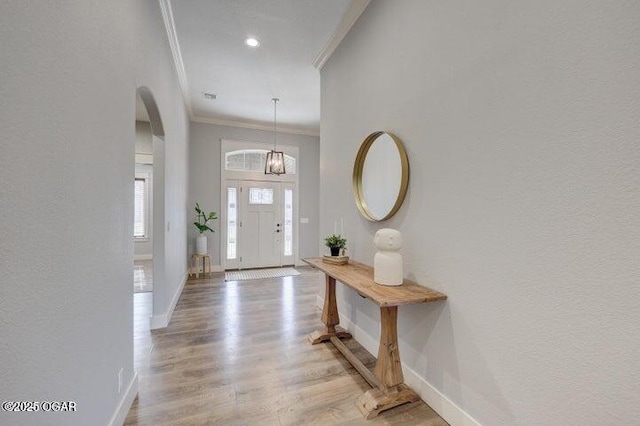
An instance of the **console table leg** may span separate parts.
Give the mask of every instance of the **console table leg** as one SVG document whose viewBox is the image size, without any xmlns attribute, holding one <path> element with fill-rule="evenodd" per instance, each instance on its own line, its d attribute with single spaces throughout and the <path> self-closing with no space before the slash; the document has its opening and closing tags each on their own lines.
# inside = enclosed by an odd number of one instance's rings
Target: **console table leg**
<svg viewBox="0 0 640 426">
<path fill-rule="evenodd" d="M 402 369 L 399 352 L 397 334 L 397 318 L 398 306 L 391 307 L 381 307 L 381 334 L 378 355 L 375 369 L 375 373 L 378 378 L 385 387 L 392 387 L 403 383 L 404 379 Z"/>
<path fill-rule="evenodd" d="M 381 333 L 378 356 L 374 372 L 381 384 L 380 388 L 369 390 L 359 398 L 356 405 L 367 419 L 375 417 L 383 411 L 405 403 L 420 400 L 419 396 L 403 384 L 404 380 L 399 352 L 397 334 L 397 318 L 398 306 L 380 307 L 381 315 Z"/>
<path fill-rule="evenodd" d="M 311 344 L 317 344 L 329 340 L 333 336 L 340 338 L 349 338 L 353 336 L 338 326 L 339 322 L 339 317 L 335 293 L 336 287 L 336 282 L 335 278 L 326 275 L 326 286 L 324 303 L 322 317 L 322 321 L 326 326 L 324 330 L 319 330 L 314 332 L 308 336 L 308 339 Z"/>
</svg>

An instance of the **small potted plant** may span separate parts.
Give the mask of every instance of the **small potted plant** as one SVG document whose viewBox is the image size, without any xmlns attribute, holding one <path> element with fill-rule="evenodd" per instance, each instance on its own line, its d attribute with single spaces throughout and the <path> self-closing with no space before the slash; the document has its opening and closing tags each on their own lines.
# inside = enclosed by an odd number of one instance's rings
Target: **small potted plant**
<svg viewBox="0 0 640 426">
<path fill-rule="evenodd" d="M 212 212 L 208 213 L 201 209 L 197 201 L 195 205 L 196 217 L 196 222 L 194 224 L 200 233 L 197 239 L 196 253 L 204 255 L 208 253 L 207 244 L 207 237 L 205 234 L 206 231 L 216 232 L 207 224 L 210 221 L 218 218 L 216 212 Z"/>
<path fill-rule="evenodd" d="M 331 256 L 339 256 L 341 251 L 342 251 L 344 255 L 344 251 L 346 248 L 346 244 L 347 240 L 340 235 L 333 234 L 325 238 L 325 245 L 330 248 Z"/>
</svg>

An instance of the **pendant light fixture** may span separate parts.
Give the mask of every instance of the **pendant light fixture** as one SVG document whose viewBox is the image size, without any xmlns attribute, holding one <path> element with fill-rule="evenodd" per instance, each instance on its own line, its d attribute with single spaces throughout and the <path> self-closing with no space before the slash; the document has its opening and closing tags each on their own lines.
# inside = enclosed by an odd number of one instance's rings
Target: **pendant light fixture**
<svg viewBox="0 0 640 426">
<path fill-rule="evenodd" d="M 277 107 L 278 98 L 273 98 L 272 100 L 274 104 L 274 148 L 267 154 L 265 166 L 265 174 L 272 174 L 277 175 L 286 174 L 284 158 L 284 155 L 282 151 L 277 151 L 276 139 Z"/>
</svg>

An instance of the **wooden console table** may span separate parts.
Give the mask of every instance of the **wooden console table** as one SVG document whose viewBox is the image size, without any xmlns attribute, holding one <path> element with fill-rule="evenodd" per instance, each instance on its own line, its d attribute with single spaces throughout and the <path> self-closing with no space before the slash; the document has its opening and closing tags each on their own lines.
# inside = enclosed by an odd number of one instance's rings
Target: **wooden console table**
<svg viewBox="0 0 640 426">
<path fill-rule="evenodd" d="M 302 259 L 311 266 L 324 272 L 326 276 L 326 289 L 322 317 L 322 321 L 326 327 L 309 335 L 310 344 L 316 344 L 330 340 L 336 347 L 374 389 L 365 392 L 357 401 L 357 406 L 366 419 L 374 418 L 383 411 L 405 403 L 420 400 L 419 396 L 405 385 L 400 358 L 397 335 L 397 314 L 399 305 L 424 303 L 447 299 L 446 295 L 406 280 L 399 286 L 385 286 L 377 284 L 373 281 L 373 268 L 358 262 L 352 261 L 345 265 L 339 265 L 324 263 L 321 258 Z M 339 327 L 339 317 L 335 295 L 336 279 L 379 306 L 381 314 L 381 334 L 376 365 L 373 373 L 339 340 L 342 338 L 350 338 L 351 334 Z"/>
</svg>

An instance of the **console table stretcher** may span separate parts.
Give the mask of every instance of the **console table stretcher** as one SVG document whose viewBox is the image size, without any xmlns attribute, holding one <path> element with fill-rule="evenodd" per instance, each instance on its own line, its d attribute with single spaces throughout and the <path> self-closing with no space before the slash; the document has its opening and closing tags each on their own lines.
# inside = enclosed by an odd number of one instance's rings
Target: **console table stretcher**
<svg viewBox="0 0 640 426">
<path fill-rule="evenodd" d="M 383 411 L 405 403 L 420 400 L 419 396 L 405 385 L 398 348 L 397 331 L 397 312 L 400 305 L 424 303 L 446 299 L 446 295 L 419 285 L 406 279 L 401 286 L 384 286 L 376 284 L 373 280 L 373 268 L 364 264 L 350 260 L 346 265 L 324 263 L 321 258 L 302 259 L 311 266 L 325 272 L 326 278 L 325 297 L 322 318 L 325 328 L 309 335 L 310 344 L 316 344 L 330 340 L 334 345 L 356 369 L 374 389 L 369 390 L 359 398 L 356 405 L 367 419 L 375 417 Z M 379 306 L 381 314 L 381 334 L 378 355 L 375 369 L 373 373 L 360 361 L 352 353 L 339 339 L 350 338 L 351 334 L 339 327 L 339 318 L 335 292 L 336 280 L 342 283 Z"/>
</svg>

